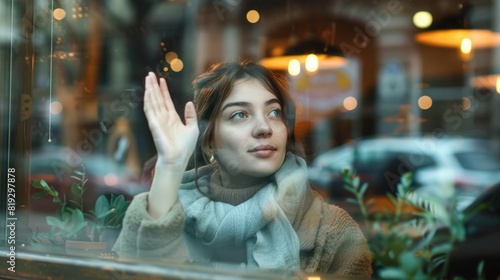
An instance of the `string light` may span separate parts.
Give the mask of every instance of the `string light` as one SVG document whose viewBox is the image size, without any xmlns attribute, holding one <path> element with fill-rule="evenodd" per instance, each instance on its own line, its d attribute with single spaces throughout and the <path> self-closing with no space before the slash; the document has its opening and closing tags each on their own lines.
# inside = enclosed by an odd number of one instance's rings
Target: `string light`
<svg viewBox="0 0 500 280">
<path fill-rule="evenodd" d="M 51 112 L 52 98 L 52 86 L 53 64 L 53 49 L 54 27 L 54 16 L 51 17 L 50 49 L 50 56 L 49 77 L 49 112 L 48 116 L 49 120 L 48 129 L 48 142 L 50 143 L 52 142 L 51 137 L 52 116 Z M 54 15 L 54 0 L 52 0 L 51 3 L 51 9 Z"/>
</svg>

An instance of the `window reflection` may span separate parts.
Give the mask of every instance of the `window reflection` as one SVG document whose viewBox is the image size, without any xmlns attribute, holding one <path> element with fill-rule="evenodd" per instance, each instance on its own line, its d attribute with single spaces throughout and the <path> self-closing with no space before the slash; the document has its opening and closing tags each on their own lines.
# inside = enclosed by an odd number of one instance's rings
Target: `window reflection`
<svg viewBox="0 0 500 280">
<path fill-rule="evenodd" d="M 2 181 L 8 181 L 8 168 L 15 168 L 15 181 L 18 251 L 85 257 L 89 254 L 118 262 L 123 261 L 110 250 L 121 225 L 115 224 L 115 233 L 96 232 L 96 203 L 100 197 L 105 212 L 118 204 L 117 199 L 129 202 L 135 195 L 149 190 L 151 175 L 149 165 L 157 152 L 143 111 L 144 79 L 149 71 L 167 79 L 176 109 L 182 116 L 185 102 L 193 98 L 191 81 L 214 63 L 247 59 L 262 63 L 287 78 L 290 91 L 297 104 L 296 137 L 303 145 L 306 161 L 309 165 L 309 182 L 328 202 L 343 207 L 363 226 L 360 209 L 347 202 L 353 196 L 344 186 L 343 169 L 348 168 L 369 185 L 365 195 L 376 200 L 374 209 L 384 209 L 387 193 L 398 197 L 397 184 L 406 172 L 412 172 L 413 187 L 421 197 L 463 212 L 500 184 L 500 131 L 498 71 L 500 64 L 498 22 L 494 19 L 500 6 L 498 1 L 471 1 L 469 5 L 458 5 L 453 1 L 442 1 L 439 5 L 390 0 L 374 3 L 363 1 L 322 1 L 311 3 L 296 1 L 109 1 L 21 1 L 0 0 L 1 111 Z M 63 219 L 62 203 L 80 207 L 85 224 L 77 233 L 98 241 L 109 240 L 110 244 L 96 251 L 65 249 L 62 234 L 53 239 L 54 216 Z M 451 273 L 476 273 L 479 260 L 486 260 L 485 273 L 497 274 L 488 263 L 487 246 L 481 244 L 474 247 L 479 258 L 470 261 L 476 266 L 463 271 L 454 262 Z M 3 222 L 1 238 L 8 249 L 9 228 Z M 312 48 L 294 49 L 314 39 L 320 50 Z M 470 26 L 451 26 L 459 17 L 468 19 Z M 491 212 L 490 232 L 495 230 L 498 219 Z M 2 189 L 0 200 L 8 202 L 8 186 Z M 333 48 L 346 61 L 333 60 Z M 438 42 L 445 35 L 436 35 L 436 31 L 447 31 L 447 40 Z M 477 242 L 469 228 L 464 235 Z M 8 217 L 8 209 L 2 208 L 2 216 Z M 86 190 L 79 197 L 78 186 Z M 44 197 L 34 195 L 45 189 Z M 48 190 L 56 190 L 58 195 L 51 195 Z M 85 166 L 85 180 L 80 175 Z M 156 265 L 158 260 L 146 260 Z"/>
</svg>

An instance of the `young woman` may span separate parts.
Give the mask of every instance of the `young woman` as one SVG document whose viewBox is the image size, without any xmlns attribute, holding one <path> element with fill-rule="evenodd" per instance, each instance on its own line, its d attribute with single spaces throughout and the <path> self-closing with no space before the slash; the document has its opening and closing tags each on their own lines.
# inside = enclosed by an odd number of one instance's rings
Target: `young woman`
<svg viewBox="0 0 500 280">
<path fill-rule="evenodd" d="M 183 122 L 176 112 L 164 79 L 157 80 L 153 72 L 147 76 L 144 109 L 158 154 L 150 192 L 136 196 L 127 211 L 122 231 L 114 249 L 121 255 L 183 259 L 204 262 L 235 262 L 259 268 L 329 273 L 348 277 L 355 276 L 369 278 L 371 274 L 371 257 L 366 241 L 356 222 L 342 209 L 324 202 L 319 195 L 310 188 L 307 182 L 307 167 L 305 161 L 296 154 L 293 133 L 295 110 L 282 79 L 258 64 L 243 62 L 216 65 L 193 82 L 195 95 L 194 102 L 186 103 Z M 196 168 L 186 171 L 190 158 L 194 159 Z"/>
</svg>

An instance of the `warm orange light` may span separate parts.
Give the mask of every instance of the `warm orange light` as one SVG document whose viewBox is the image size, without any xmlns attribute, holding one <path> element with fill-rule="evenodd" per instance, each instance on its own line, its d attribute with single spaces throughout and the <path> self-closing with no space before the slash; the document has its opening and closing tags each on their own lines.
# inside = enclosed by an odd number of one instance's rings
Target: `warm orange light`
<svg viewBox="0 0 500 280">
<path fill-rule="evenodd" d="M 415 35 L 415 40 L 420 43 L 440 47 L 460 48 L 464 38 L 469 38 L 475 49 L 484 48 L 488 48 L 500 45 L 500 33 L 493 32 L 489 30 L 477 29 L 449 29 L 445 30 L 424 31 Z"/>
<path fill-rule="evenodd" d="M 469 98 L 465 97 L 463 97 L 462 100 L 462 109 L 465 111 L 470 109 L 471 107 L 471 100 Z"/>
<path fill-rule="evenodd" d="M 432 107 L 432 100 L 429 96 L 423 95 L 425 96 L 421 96 L 418 100 L 418 105 L 422 110 L 426 110 Z"/>
<path fill-rule="evenodd" d="M 62 8 L 58 8 L 53 11 L 53 15 L 54 19 L 59 20 L 61 20 L 65 18 L 66 14 L 65 10 L 61 9 Z"/>
<path fill-rule="evenodd" d="M 306 64 L 306 60 L 309 55 L 301 54 L 303 55 L 283 55 L 283 48 L 276 48 L 271 51 L 272 56 L 261 59 L 259 63 L 264 66 L 271 69 L 282 70 L 287 70 L 289 65 L 290 60 L 294 59 L 298 60 L 302 64 Z M 340 56 L 329 56 L 325 54 L 315 54 L 318 60 L 318 64 L 324 65 L 328 65 L 328 69 L 339 68 L 345 66 L 348 62 L 347 58 Z"/>
<path fill-rule="evenodd" d="M 470 54 L 470 53 L 472 49 L 472 42 L 470 38 L 463 38 L 461 42 L 460 49 L 463 54 Z"/>
<path fill-rule="evenodd" d="M 255 23 L 259 21 L 260 17 L 259 12 L 255 10 L 251 10 L 247 12 L 246 17 L 249 23 Z"/>
<path fill-rule="evenodd" d="M 172 60 L 179 57 L 178 56 L 175 52 L 174 52 L 172 51 L 165 54 L 165 60 L 169 63 L 171 63 Z"/>
<path fill-rule="evenodd" d="M 183 61 L 178 58 L 174 58 L 176 59 L 172 59 L 172 62 L 171 60 L 170 64 L 172 71 L 176 72 L 180 72 L 183 68 Z"/>
<path fill-rule="evenodd" d="M 299 75 L 300 73 L 301 68 L 299 60 L 295 59 L 291 59 L 288 64 L 288 71 L 290 75 L 295 76 Z"/>
<path fill-rule="evenodd" d="M 305 66 L 306 70 L 310 72 L 314 72 L 318 70 L 319 65 L 319 61 L 317 56 L 314 54 L 310 54 L 306 57 Z"/>
<path fill-rule="evenodd" d="M 348 97 L 344 99 L 343 104 L 344 108 L 349 111 L 350 111 L 354 110 L 357 106 L 357 100 L 353 97 Z"/>
<path fill-rule="evenodd" d="M 499 95 L 500 93 L 500 75 L 498 78 L 497 76 L 496 83 L 496 90 Z"/>
</svg>

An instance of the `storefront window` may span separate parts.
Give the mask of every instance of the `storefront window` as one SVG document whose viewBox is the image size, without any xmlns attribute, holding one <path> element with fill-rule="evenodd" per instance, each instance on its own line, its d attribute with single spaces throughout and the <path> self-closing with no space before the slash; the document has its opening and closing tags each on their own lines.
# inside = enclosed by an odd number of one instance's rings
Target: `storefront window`
<svg viewBox="0 0 500 280">
<path fill-rule="evenodd" d="M 120 254 L 114 246 L 123 227 L 124 216 L 133 199 L 151 188 L 158 149 L 145 112 L 146 77 L 151 73 L 166 80 L 174 107 L 183 120 L 187 102 L 194 99 L 193 80 L 218 63 L 250 61 L 262 65 L 286 81 L 286 89 L 296 105 L 293 132 L 308 171 L 303 180 L 328 204 L 340 206 L 352 217 L 367 240 L 371 258 L 372 278 L 461 276 L 467 278 L 499 278 L 500 247 L 490 248 L 500 229 L 499 193 L 500 187 L 500 47 L 500 1 L 417 1 L 395 0 L 371 1 L 314 1 L 172 0 L 166 1 L 0 0 L 0 87 L 1 93 L 0 138 L 1 210 L 0 243 L 3 277 L 70 277 L 76 270 L 82 277 L 116 279 L 128 277 L 204 278 L 328 279 L 336 269 L 321 269 L 309 263 L 302 246 L 299 270 L 269 269 L 251 265 L 246 242 L 243 251 L 223 252 L 222 262 L 211 261 L 215 255 L 202 262 L 192 256 L 164 259 L 138 253 Z M 450 242 L 443 245 L 431 238 L 443 233 Z M 235 223 L 226 227 L 239 233 L 247 225 Z M 432 220 L 425 228 L 419 210 Z M 403 184 L 411 188 L 412 195 L 403 194 Z M 297 232 L 300 246 L 307 242 Z M 287 254 L 269 250 L 280 258 Z"/>
</svg>

